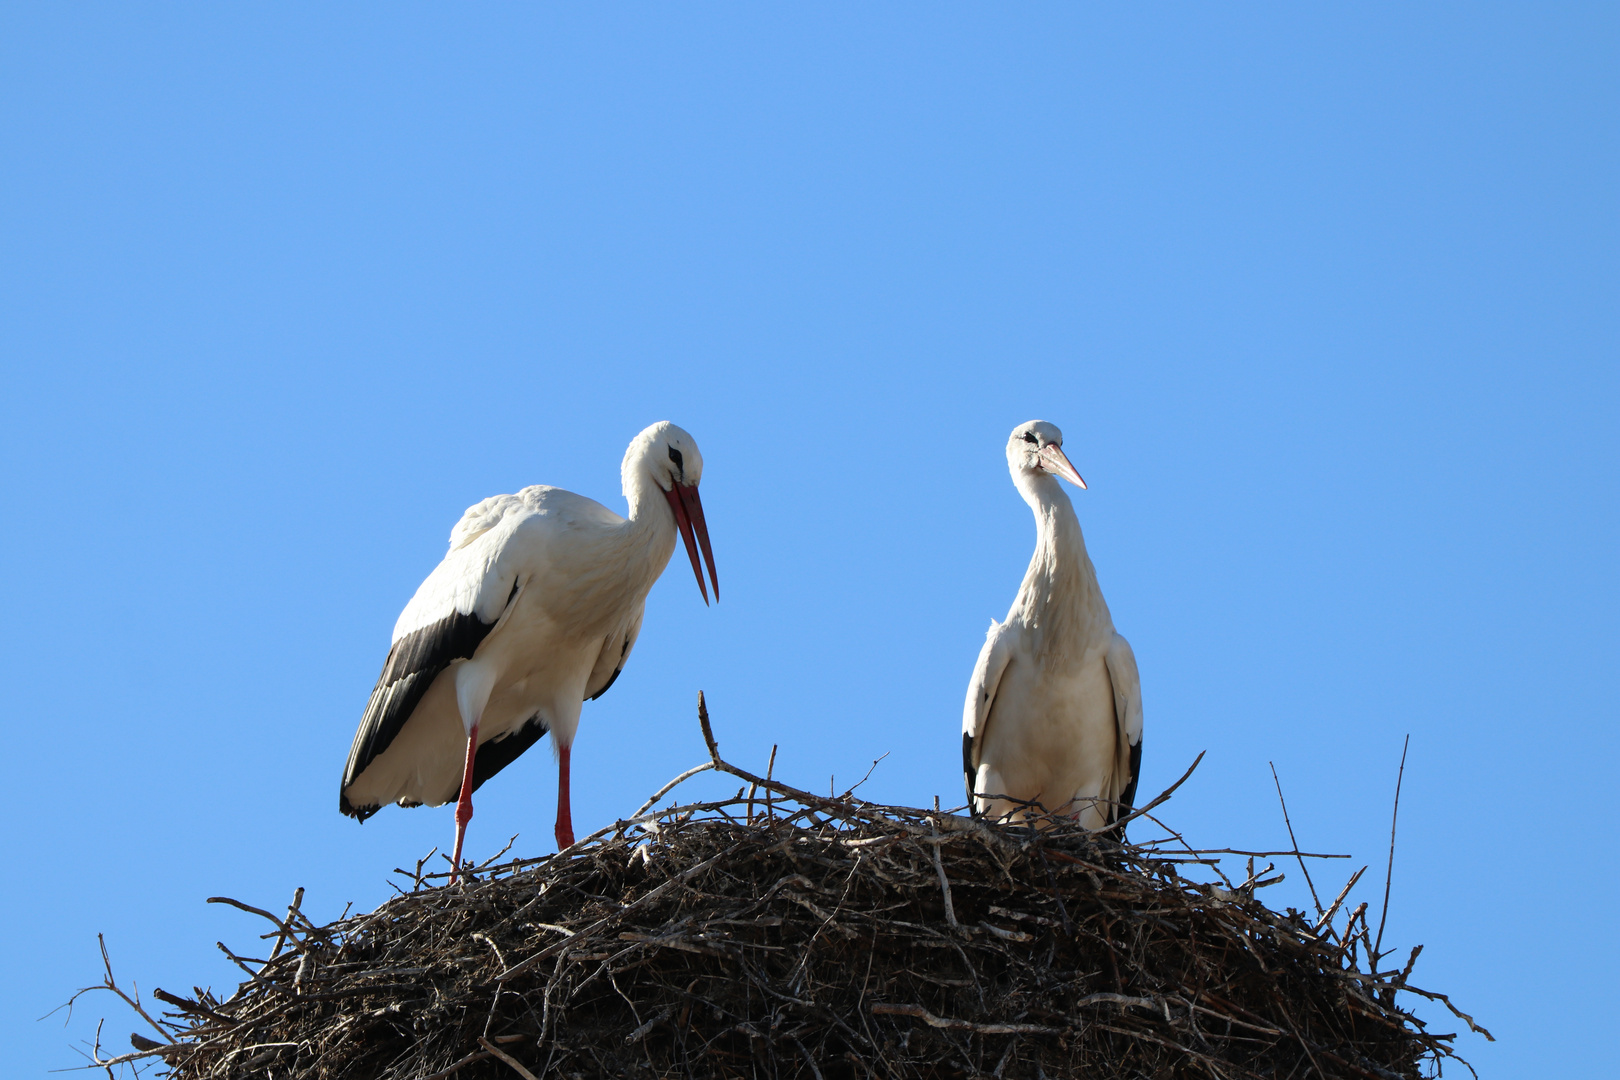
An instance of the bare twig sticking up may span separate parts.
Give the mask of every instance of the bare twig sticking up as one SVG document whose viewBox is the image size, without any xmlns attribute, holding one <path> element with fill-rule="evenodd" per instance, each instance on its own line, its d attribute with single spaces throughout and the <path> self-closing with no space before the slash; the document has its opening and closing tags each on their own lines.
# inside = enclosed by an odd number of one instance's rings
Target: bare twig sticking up
<svg viewBox="0 0 1620 1080">
<path fill-rule="evenodd" d="M 1370 963 L 1375 971 L 1383 955 L 1380 951 L 1381 943 L 1388 911 L 1392 875 L 1399 801 L 1404 772 L 1404 766 L 1410 739 L 1409 733 L 1403 741 L 1403 751 L 1398 774 L 1397 784 L 1392 812 L 1391 833 L 1383 903 L 1379 926 L 1370 957 Z"/>
<path fill-rule="evenodd" d="M 1273 773 L 1274 781 L 1293 849 L 1291 853 L 1295 855 L 1307 882 L 1318 916 L 1322 915 L 1324 910 L 1319 899 L 1309 872 L 1301 853 L 1293 830 L 1280 784 L 1273 762 L 1268 762 Z"/>
</svg>

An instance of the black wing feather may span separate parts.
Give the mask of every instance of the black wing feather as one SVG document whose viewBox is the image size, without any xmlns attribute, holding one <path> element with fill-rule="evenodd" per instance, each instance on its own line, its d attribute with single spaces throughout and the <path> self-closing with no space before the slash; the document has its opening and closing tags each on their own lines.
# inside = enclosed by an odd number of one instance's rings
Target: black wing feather
<svg viewBox="0 0 1620 1080">
<path fill-rule="evenodd" d="M 606 693 L 616 681 L 622 672 L 625 658 L 631 643 L 631 637 L 627 634 L 623 641 L 618 665 L 612 673 L 606 683 L 595 693 L 589 696 L 589 700 L 596 700 Z"/>
<path fill-rule="evenodd" d="M 537 714 L 519 729 L 500 738 L 481 743 L 478 748 L 474 764 L 473 787 L 475 791 L 487 780 L 502 770 L 547 733 L 548 728 Z"/>
<path fill-rule="evenodd" d="M 615 669 L 605 684 L 594 694 L 590 695 L 589 700 L 596 700 L 608 691 L 616 681 L 623 669 L 621 665 Z"/>
<path fill-rule="evenodd" d="M 340 812 L 363 821 L 381 807 L 351 805 L 346 789 L 397 736 L 438 675 L 456 660 L 470 658 L 495 626 L 471 614 L 455 612 L 394 642 L 355 736 L 344 773 L 340 796 Z M 519 588 L 515 581 L 508 606 Z"/>
<path fill-rule="evenodd" d="M 975 768 L 972 760 L 974 745 L 974 737 L 964 731 L 962 739 L 963 766 L 968 803 L 971 816 L 977 816 L 974 787 Z"/>
<path fill-rule="evenodd" d="M 1134 800 L 1140 776 L 1144 739 L 1139 739 L 1131 749 L 1130 758 L 1130 766 L 1131 778 L 1122 793 L 1118 804 L 1113 812 L 1109 822 L 1116 821 L 1125 816 L 1134 808 Z"/>
</svg>

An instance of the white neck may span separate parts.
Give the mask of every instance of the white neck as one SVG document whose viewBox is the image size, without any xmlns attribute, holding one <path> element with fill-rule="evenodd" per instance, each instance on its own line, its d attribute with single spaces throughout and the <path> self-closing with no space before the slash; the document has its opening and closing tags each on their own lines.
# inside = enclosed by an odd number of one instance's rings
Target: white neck
<svg viewBox="0 0 1620 1080">
<path fill-rule="evenodd" d="M 624 494 L 628 504 L 628 519 L 638 526 L 664 528 L 673 536 L 676 530 L 675 522 L 664 491 L 653 478 L 648 470 L 638 460 L 632 468 L 626 470 L 623 480 Z"/>
<path fill-rule="evenodd" d="M 1101 593 L 1072 502 L 1057 478 L 1041 470 L 1016 470 L 1013 480 L 1035 515 L 1037 530 L 1036 548 L 1008 619 L 1018 617 L 1034 634 L 1038 652 L 1082 652 L 1090 640 L 1112 628 L 1111 617 Z"/>
<path fill-rule="evenodd" d="M 602 568 L 614 582 L 613 587 L 642 598 L 665 568 L 676 546 L 677 526 L 665 495 L 647 469 L 638 462 L 636 467 L 626 467 L 622 477 L 623 489 L 628 505 L 628 520 L 616 529 L 617 539 L 607 542 L 608 548 L 617 548 L 617 554 L 602 561 Z"/>
</svg>

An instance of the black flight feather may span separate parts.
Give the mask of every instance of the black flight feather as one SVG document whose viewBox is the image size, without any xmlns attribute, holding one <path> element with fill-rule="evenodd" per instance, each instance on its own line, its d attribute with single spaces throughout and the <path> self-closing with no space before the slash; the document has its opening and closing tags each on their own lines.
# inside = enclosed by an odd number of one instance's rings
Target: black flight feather
<svg viewBox="0 0 1620 1080">
<path fill-rule="evenodd" d="M 619 663 L 605 684 L 593 694 L 589 695 L 589 700 L 595 700 L 602 696 L 616 681 L 623 669 L 624 658 L 627 654 L 632 639 L 627 635 L 622 643 Z"/>
<path fill-rule="evenodd" d="M 547 733 L 548 729 L 537 713 L 518 730 L 479 745 L 474 764 L 473 787 L 475 791 L 485 782 L 507 766 Z"/>
<path fill-rule="evenodd" d="M 962 741 L 963 765 L 970 815 L 977 816 L 977 812 L 974 795 L 974 778 L 975 770 L 972 758 L 973 757 L 974 741 L 972 735 L 964 731 Z"/>
<path fill-rule="evenodd" d="M 622 671 L 622 666 L 615 668 L 615 669 L 606 683 L 594 694 L 590 695 L 589 700 L 595 700 L 607 692 L 618 678 Z"/>
<path fill-rule="evenodd" d="M 1131 748 L 1130 759 L 1130 780 L 1120 796 L 1120 805 L 1116 807 L 1111 820 L 1117 820 L 1129 813 L 1134 806 L 1134 800 L 1140 776 L 1143 747 L 1144 740 L 1140 737 Z"/>
</svg>

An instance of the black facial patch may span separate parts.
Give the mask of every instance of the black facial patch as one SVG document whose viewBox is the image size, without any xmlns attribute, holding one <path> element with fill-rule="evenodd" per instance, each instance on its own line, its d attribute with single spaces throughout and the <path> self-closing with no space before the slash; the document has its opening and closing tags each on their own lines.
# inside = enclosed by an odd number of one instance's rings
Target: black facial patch
<svg viewBox="0 0 1620 1080">
<path fill-rule="evenodd" d="M 670 459 L 675 465 L 678 471 L 680 478 L 684 479 L 684 470 L 683 457 L 680 451 L 672 446 L 668 448 L 668 454 Z"/>
<path fill-rule="evenodd" d="M 1036 435 L 1032 432 L 1026 432 L 1023 437 L 1024 441 L 1034 444 L 1038 442 Z"/>
</svg>

